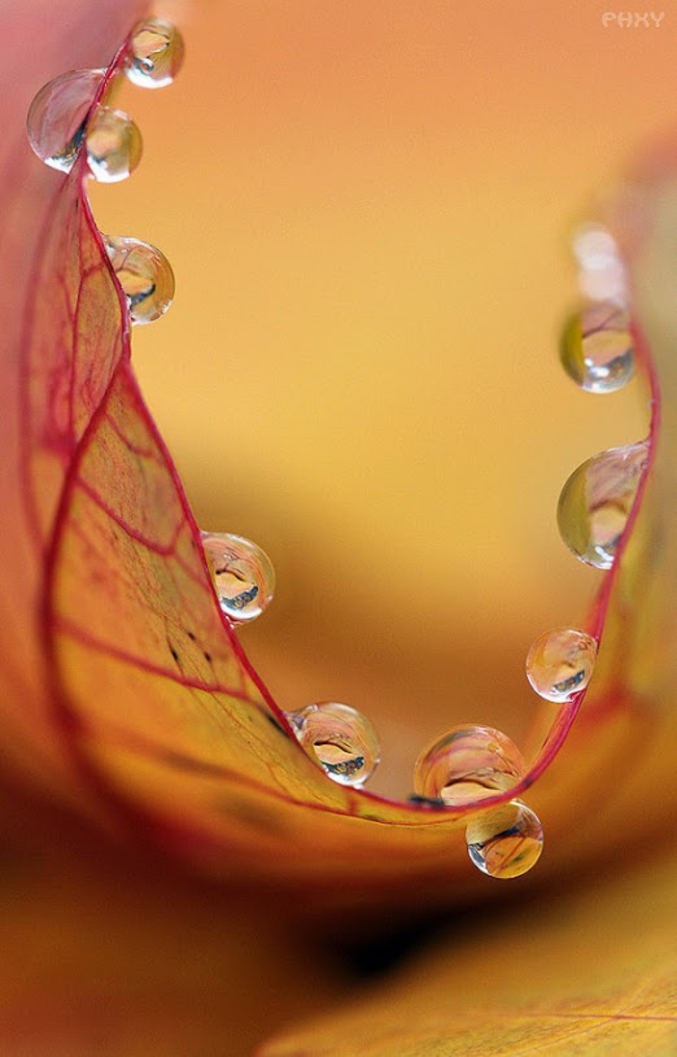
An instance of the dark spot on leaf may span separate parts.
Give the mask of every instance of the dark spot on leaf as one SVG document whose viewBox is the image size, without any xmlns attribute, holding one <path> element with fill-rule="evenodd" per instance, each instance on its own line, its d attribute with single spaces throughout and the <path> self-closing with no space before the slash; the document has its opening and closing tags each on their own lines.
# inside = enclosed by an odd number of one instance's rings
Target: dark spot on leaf
<svg viewBox="0 0 677 1057">
<path fill-rule="evenodd" d="M 289 733 L 282 725 L 275 716 L 267 712 L 262 713 L 268 721 L 278 732 L 282 734 L 286 737 L 290 737 Z"/>
<path fill-rule="evenodd" d="M 194 633 L 189 630 L 186 632 L 190 640 L 194 642 L 196 641 L 196 637 Z"/>
<path fill-rule="evenodd" d="M 407 798 L 409 803 L 421 807 L 436 810 L 445 809 L 447 806 L 441 798 L 429 798 L 416 794 L 412 794 Z"/>
<path fill-rule="evenodd" d="M 175 661 L 175 662 L 179 663 L 179 655 L 177 651 L 172 647 L 170 647 L 170 651 Z"/>
<path fill-rule="evenodd" d="M 209 652 L 205 651 L 204 652 L 204 657 L 207 662 L 210 663 L 212 662 L 212 656 Z"/>
<path fill-rule="evenodd" d="M 166 763 L 175 768 L 179 768 L 184 771 L 193 773 L 218 777 L 222 777 L 228 773 L 222 766 L 190 757 L 191 756 L 176 752 L 167 752 L 162 755 Z"/>
<path fill-rule="evenodd" d="M 227 814 L 228 818 L 245 824 L 250 828 L 267 835 L 284 836 L 286 832 L 278 817 L 273 817 L 271 813 L 251 802 L 239 797 L 220 797 L 218 807 Z"/>
</svg>

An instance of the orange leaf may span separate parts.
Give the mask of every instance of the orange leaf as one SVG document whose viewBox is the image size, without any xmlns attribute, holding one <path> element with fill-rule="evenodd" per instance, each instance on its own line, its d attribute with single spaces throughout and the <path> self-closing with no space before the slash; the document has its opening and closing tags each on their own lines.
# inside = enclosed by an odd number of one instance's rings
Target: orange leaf
<svg viewBox="0 0 677 1057">
<path fill-rule="evenodd" d="M 195 525 L 171 461 L 141 399 L 129 362 L 129 338 L 123 300 L 116 289 L 84 193 L 85 161 L 81 158 L 56 195 L 43 236 L 33 251 L 33 283 L 28 283 L 24 338 L 25 384 L 20 392 L 26 420 L 21 465 L 22 500 L 34 571 L 26 620 L 36 621 L 31 642 L 44 683 L 39 687 L 48 721 L 40 732 L 48 755 L 54 726 L 59 730 L 74 770 L 100 807 L 145 839 L 152 837 L 214 872 L 263 878 L 350 897 L 350 884 L 397 898 L 417 880 L 419 890 L 439 897 L 438 877 L 458 873 L 460 891 L 470 875 L 459 834 L 475 809 L 392 803 L 376 796 L 335 787 L 298 747 L 284 718 L 244 656 L 233 630 L 216 605 Z M 617 647 L 609 654 L 613 677 L 596 681 L 598 707 L 586 706 L 598 748 L 594 780 L 607 784 L 630 740 L 632 768 L 646 763 L 635 749 L 638 703 L 630 681 L 616 679 Z M 566 779 L 541 787 L 557 849 L 549 868 L 585 849 L 586 837 L 572 836 L 571 787 L 580 791 L 590 759 L 573 760 L 568 756 Z M 499 803 L 528 789 L 553 760 L 572 724 L 582 697 L 559 710 L 524 779 L 513 789 L 482 804 Z M 621 831 L 627 811 L 623 792 L 617 792 L 604 821 L 607 847 Z M 608 579 L 593 622 L 599 631 L 614 573 Z M 39 582 L 35 570 L 46 556 L 47 576 Z"/>
<path fill-rule="evenodd" d="M 459 932 L 442 935 L 423 956 L 349 1005 L 286 1033 L 261 1049 L 258 1057 L 353 1057 L 357 1039 L 363 1057 L 517 1057 L 524 1054 L 567 1055 L 635 1054 L 670 1055 L 677 1045 L 676 979 L 674 874 L 675 857 L 646 864 L 642 870 L 620 878 L 607 870 L 588 889 L 552 892 L 538 903 L 503 909 L 503 915 L 466 914 Z"/>
</svg>

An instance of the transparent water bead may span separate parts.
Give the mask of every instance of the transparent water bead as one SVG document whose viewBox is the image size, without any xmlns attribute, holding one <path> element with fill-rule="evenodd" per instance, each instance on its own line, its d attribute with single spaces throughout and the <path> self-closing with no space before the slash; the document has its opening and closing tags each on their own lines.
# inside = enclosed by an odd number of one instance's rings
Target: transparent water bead
<svg viewBox="0 0 677 1057">
<path fill-rule="evenodd" d="M 121 111 L 100 105 L 89 120 L 86 133 L 86 142 L 89 170 L 98 182 L 113 183 L 126 179 L 137 166 L 142 157 L 142 140 L 140 131 L 128 115 Z"/>
<path fill-rule="evenodd" d="M 151 323 L 165 313 L 172 302 L 175 290 L 174 274 L 169 263 L 163 254 L 152 245 L 131 237 L 102 236 L 113 269 L 126 297 L 131 320 L 135 325 Z"/>
<path fill-rule="evenodd" d="M 564 327 L 560 347 L 560 358 L 566 372 L 584 390 L 596 393 L 607 393 L 616 391 L 626 385 L 632 376 L 634 368 L 634 357 L 628 313 L 621 307 L 609 301 L 589 302 L 571 317 Z"/>
<path fill-rule="evenodd" d="M 572 248 L 579 267 L 579 284 L 584 295 L 592 300 L 601 301 L 607 300 L 622 304 L 627 301 L 627 282 L 624 265 L 616 242 L 610 231 L 600 223 L 585 223 L 575 230 L 572 239 Z"/>
<path fill-rule="evenodd" d="M 212 576 L 219 603 L 225 614 L 233 621 L 247 622 L 259 616 L 267 607 L 273 598 L 275 583 L 275 575 L 271 561 L 260 547 L 248 539 L 235 535 L 202 532 L 201 536 L 205 554 Z"/>
<path fill-rule="evenodd" d="M 529 871 L 539 859 L 543 846 L 543 830 L 540 821 L 535 813 L 519 801 L 512 802 L 477 817 L 470 822 L 465 833 L 469 856 L 474 865 L 484 873 L 495 878 L 506 879 L 517 877 Z"/>
<path fill-rule="evenodd" d="M 636 497 L 638 488 L 648 463 L 649 451 L 648 442 L 644 441 L 608 450 L 596 455 L 577 468 L 564 485 L 558 503 L 557 517 L 560 534 L 565 544 L 579 560 L 596 568 L 609 569 L 612 565 Z"/>
<path fill-rule="evenodd" d="M 508 736 L 490 727 L 469 725 L 464 725 L 455 728 L 433 743 L 421 754 L 415 766 L 414 787 L 416 794 L 427 798 L 442 799 L 447 805 L 459 805 L 512 788 L 525 773 L 526 765 L 521 752 Z"/>
<path fill-rule="evenodd" d="M 183 64 L 185 49 L 182 36 L 173 24 L 167 20 L 156 17 L 150 17 L 137 24 L 132 33 L 130 41 L 126 69 L 127 77 L 136 85 L 146 88 L 160 88 L 172 83 Z"/>
<path fill-rule="evenodd" d="M 537 694 L 546 700 L 557 703 L 566 702 L 587 686 L 593 674 L 597 651 L 596 642 L 590 635 L 578 630 L 561 628 L 544 633 L 532 645 L 527 656 L 526 671 L 528 681 Z"/>
<path fill-rule="evenodd" d="M 347 705 L 334 702 L 323 702 L 310 705 L 298 711 L 290 713 L 287 717 L 300 743 L 309 755 L 317 760 L 328 776 L 340 784 L 359 788 L 373 773 L 380 759 L 380 744 L 371 722 L 357 710 Z"/>
<path fill-rule="evenodd" d="M 67 72 L 55 78 L 42 87 L 33 100 L 27 115 L 27 133 L 30 145 L 35 154 L 48 166 L 64 172 L 70 172 L 84 137 L 87 118 L 105 71 L 101 69 L 88 69 Z"/>
</svg>

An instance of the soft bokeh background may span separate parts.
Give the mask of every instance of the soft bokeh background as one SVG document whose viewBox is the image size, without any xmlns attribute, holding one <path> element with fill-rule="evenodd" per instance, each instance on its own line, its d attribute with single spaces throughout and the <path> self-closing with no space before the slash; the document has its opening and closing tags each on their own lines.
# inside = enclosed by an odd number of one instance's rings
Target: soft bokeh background
<svg viewBox="0 0 677 1057">
<path fill-rule="evenodd" d="M 134 332 L 135 363 L 144 392 L 177 463 L 202 527 L 248 535 L 269 551 L 278 573 L 277 600 L 257 625 L 242 632 L 247 650 L 284 709 L 328 698 L 350 702 L 376 719 L 385 756 L 377 788 L 406 795 L 415 757 L 429 739 L 455 722 L 489 721 L 520 739 L 538 707 L 524 679 L 524 656 L 532 639 L 549 626 L 582 622 L 598 578 L 567 554 L 557 535 L 554 506 L 567 474 L 590 454 L 644 433 L 647 413 L 639 386 L 607 399 L 578 392 L 557 365 L 557 332 L 577 293 L 567 239 L 574 224 L 594 211 L 634 153 L 674 121 L 677 20 L 669 10 L 658 28 L 602 26 L 609 4 L 574 0 L 521 0 L 495 4 L 441 0 L 198 0 L 159 8 L 181 23 L 187 42 L 187 64 L 173 88 L 156 93 L 125 87 L 119 103 L 140 123 L 146 146 L 142 165 L 127 184 L 93 189 L 95 213 L 102 230 L 144 238 L 164 250 L 177 272 L 177 301 L 162 322 Z"/>
</svg>

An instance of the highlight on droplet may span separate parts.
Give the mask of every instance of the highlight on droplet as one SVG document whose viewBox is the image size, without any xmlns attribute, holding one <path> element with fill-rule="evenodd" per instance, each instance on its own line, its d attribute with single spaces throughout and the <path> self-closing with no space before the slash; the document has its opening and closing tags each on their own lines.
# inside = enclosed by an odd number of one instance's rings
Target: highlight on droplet
<svg viewBox="0 0 677 1057">
<path fill-rule="evenodd" d="M 535 812 L 519 801 L 515 800 L 477 816 L 470 821 L 466 830 L 466 841 L 470 860 L 478 869 L 489 876 L 499 879 L 510 879 L 523 875 L 534 867 L 541 855 L 544 840 L 541 822 Z"/>
<path fill-rule="evenodd" d="M 130 81 L 139 87 L 152 89 L 164 87 L 172 83 L 180 70 L 184 60 L 185 48 L 183 39 L 177 28 L 168 20 L 157 17 L 150 17 L 138 23 L 131 34 L 125 70 Z"/>
<path fill-rule="evenodd" d="M 554 703 L 564 703 L 586 688 L 593 674 L 597 652 L 596 640 L 583 631 L 567 628 L 560 628 L 546 632 L 534 641 L 528 653 L 526 663 L 526 672 L 529 683 L 539 696 Z"/>
<path fill-rule="evenodd" d="M 615 392 L 625 386 L 632 377 L 634 369 L 634 354 L 628 313 L 624 308 L 610 301 L 594 301 L 586 304 L 572 315 L 564 326 L 560 346 L 560 358 L 567 375 L 584 390 L 599 394 Z"/>
<path fill-rule="evenodd" d="M 414 789 L 417 796 L 442 800 L 449 806 L 463 804 L 510 789 L 521 779 L 526 770 L 526 764 L 521 752 L 511 739 L 502 732 L 488 726 L 462 725 L 454 728 L 428 746 L 417 760 L 414 773 Z"/>
<path fill-rule="evenodd" d="M 87 119 L 95 97 L 105 73 L 104 69 L 87 69 L 66 72 L 56 77 L 43 86 L 34 97 L 27 115 L 27 133 L 30 146 L 39 159 L 51 167 L 66 173 L 70 171 L 84 139 Z"/>
<path fill-rule="evenodd" d="M 380 744 L 373 726 L 368 718 L 351 706 L 336 702 L 320 702 L 287 714 L 287 718 L 299 742 L 310 756 L 319 764 L 330 778 L 339 784 L 360 788 L 373 773 L 380 760 Z"/>
<path fill-rule="evenodd" d="M 135 238 L 101 235 L 112 267 L 126 296 L 131 322 L 137 325 L 151 323 L 165 313 L 172 303 L 175 290 L 175 281 L 172 269 L 165 256 L 154 246 Z"/>
<path fill-rule="evenodd" d="M 88 165 L 91 174 L 98 182 L 107 183 L 119 182 L 129 177 L 140 162 L 143 148 L 141 134 L 137 126 L 126 113 L 106 106 L 98 106 L 90 117 L 86 129 L 86 144 Z"/>
<path fill-rule="evenodd" d="M 258 545 L 244 537 L 225 533 L 201 532 L 201 540 L 220 607 L 231 620 L 240 623 L 251 621 L 260 615 L 272 601 L 275 587 L 275 575 L 272 563 L 267 555 Z"/>
<path fill-rule="evenodd" d="M 578 559 L 598 569 L 609 569 L 613 564 L 619 544 L 626 527 L 649 457 L 648 440 L 608 450 L 592 457 L 575 470 L 565 483 L 559 498 L 557 513 L 558 526 L 563 542 Z"/>
</svg>

